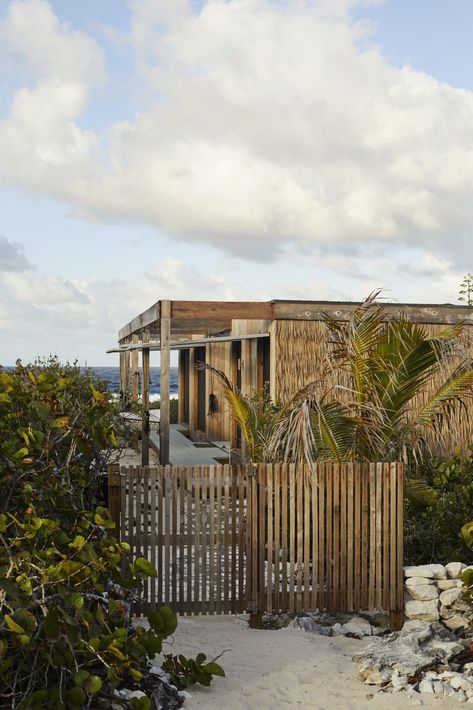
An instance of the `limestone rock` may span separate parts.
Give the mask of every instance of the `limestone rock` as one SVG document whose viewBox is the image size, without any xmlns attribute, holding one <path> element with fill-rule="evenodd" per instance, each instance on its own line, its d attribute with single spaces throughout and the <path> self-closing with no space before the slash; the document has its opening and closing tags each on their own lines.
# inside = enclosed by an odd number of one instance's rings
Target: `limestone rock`
<svg viewBox="0 0 473 710">
<path fill-rule="evenodd" d="M 396 633 L 390 634 L 369 644 L 363 649 L 353 656 L 353 660 L 362 679 L 368 684 L 381 685 L 390 682 L 394 673 L 408 679 L 414 678 L 421 671 L 428 668 L 443 656 L 442 651 L 431 647 L 424 650 L 420 644 L 432 638 L 433 632 L 431 625 L 419 623 Z"/>
<path fill-rule="evenodd" d="M 301 629 L 307 632 L 312 633 L 316 633 L 321 635 L 330 636 L 332 635 L 332 627 L 321 624 L 316 621 L 310 616 L 302 616 L 295 618 L 289 623 L 288 628 L 292 628 Z"/>
<path fill-rule="evenodd" d="M 449 580 L 450 579 L 457 579 L 461 576 L 462 572 L 466 567 L 465 563 L 457 562 L 452 562 L 445 565 Z"/>
<path fill-rule="evenodd" d="M 370 622 L 360 617 L 354 617 L 342 626 L 344 633 L 348 633 L 361 637 L 372 635 L 372 628 Z"/>
<path fill-rule="evenodd" d="M 432 649 L 440 652 L 443 661 L 447 661 L 452 657 L 464 651 L 464 646 L 458 642 L 454 642 L 442 641 L 434 639 L 435 640 L 428 641 L 423 648 L 426 649 Z"/>
<path fill-rule="evenodd" d="M 430 565 L 410 566 L 404 567 L 404 573 L 405 577 L 421 577 L 433 579 L 447 579 L 447 572 L 445 566 L 438 564 L 428 564 Z"/>
<path fill-rule="evenodd" d="M 429 621 L 436 621 L 439 619 L 438 600 L 437 599 L 429 601 L 420 601 L 416 600 L 408 601 L 405 605 L 405 614 L 410 619 L 417 619 Z"/>
<path fill-rule="evenodd" d="M 436 586 L 432 584 L 425 584 L 421 585 L 411 586 L 408 588 L 411 599 L 421 601 L 428 601 L 433 600 L 438 598 L 439 594 L 438 590 Z"/>
<path fill-rule="evenodd" d="M 415 577 L 406 577 L 405 584 L 409 591 L 411 587 L 422 585 L 432 585 L 435 583 L 429 578 L 419 576 Z"/>
<path fill-rule="evenodd" d="M 456 615 L 455 614 L 455 610 L 449 607 L 447 607 L 443 605 L 441 605 L 439 611 L 440 616 L 442 620 L 451 618 Z"/>
<path fill-rule="evenodd" d="M 458 580 L 450 579 L 447 580 L 439 580 L 437 581 L 437 585 L 438 589 L 442 591 L 447 590 L 458 587 Z"/>
<path fill-rule="evenodd" d="M 462 590 L 458 588 L 455 588 L 443 591 L 442 591 L 440 595 L 440 602 L 445 606 L 450 606 L 454 604 L 462 595 Z"/>
<path fill-rule="evenodd" d="M 468 621 L 462 616 L 457 614 L 452 617 L 444 620 L 444 624 L 451 630 L 456 631 L 463 627 L 465 629 L 468 625 Z"/>
<path fill-rule="evenodd" d="M 422 679 L 424 680 L 421 680 L 418 687 L 420 693 L 428 693 L 433 694 L 434 690 L 432 681 L 426 679 Z"/>
</svg>

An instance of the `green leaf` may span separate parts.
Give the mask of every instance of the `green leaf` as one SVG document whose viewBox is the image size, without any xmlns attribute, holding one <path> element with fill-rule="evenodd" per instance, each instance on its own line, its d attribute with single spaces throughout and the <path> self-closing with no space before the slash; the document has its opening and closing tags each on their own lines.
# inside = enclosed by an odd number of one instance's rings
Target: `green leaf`
<svg viewBox="0 0 473 710">
<path fill-rule="evenodd" d="M 68 544 L 69 547 L 74 549 L 81 550 L 85 544 L 86 542 L 85 538 L 81 535 L 77 535 L 74 539 L 74 541 Z"/>
<path fill-rule="evenodd" d="M 225 677 L 225 673 L 222 667 L 218 664 L 214 662 L 210 662 L 204 666 L 203 669 L 209 673 L 216 676 Z"/>
<path fill-rule="evenodd" d="M 43 627 L 45 635 L 48 640 L 54 640 L 58 639 L 60 626 L 59 621 L 59 613 L 57 609 L 53 608 L 49 610 L 49 611 L 43 623 Z"/>
<path fill-rule="evenodd" d="M 5 613 L 4 618 L 4 619 L 9 629 L 14 632 L 18 634 L 25 634 L 25 629 L 23 628 L 13 620 L 11 616 Z"/>
<path fill-rule="evenodd" d="M 74 676 L 74 681 L 77 686 L 82 687 L 83 687 L 84 682 L 90 678 L 90 674 L 85 670 L 81 669 Z"/>
<path fill-rule="evenodd" d="M 137 558 L 134 562 L 135 568 L 149 577 L 157 577 L 157 572 L 153 564 L 144 558 Z"/>
<path fill-rule="evenodd" d="M 87 701 L 87 696 L 83 689 L 78 687 L 73 687 L 75 688 L 71 688 L 65 692 L 66 707 L 74 710 L 78 710 L 84 706 Z"/>
<path fill-rule="evenodd" d="M 102 682 L 99 676 L 93 675 L 87 683 L 86 681 L 85 687 L 86 691 L 91 695 L 93 695 L 97 693 L 101 690 L 102 686 Z"/>
<path fill-rule="evenodd" d="M 161 607 L 161 609 L 148 611 L 148 620 L 151 626 L 156 633 L 164 637 L 171 635 L 177 629 L 177 618 L 174 612 L 169 607 Z"/>
</svg>

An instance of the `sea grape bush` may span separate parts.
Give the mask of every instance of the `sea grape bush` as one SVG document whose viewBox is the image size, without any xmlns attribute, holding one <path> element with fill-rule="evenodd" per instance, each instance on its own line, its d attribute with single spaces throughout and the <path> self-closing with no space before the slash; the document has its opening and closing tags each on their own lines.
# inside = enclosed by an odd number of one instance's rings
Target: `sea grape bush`
<svg viewBox="0 0 473 710">
<path fill-rule="evenodd" d="M 62 366 L 55 360 L 25 368 L 19 363 L 14 371 L 0 371 L 0 708 L 103 709 L 114 707 L 147 709 L 163 707 L 163 690 L 172 689 L 166 679 L 150 672 L 155 655 L 163 652 L 163 642 L 174 632 L 177 622 L 173 611 L 164 607 L 148 613 L 149 628 L 132 623 L 133 602 L 139 600 L 143 579 L 157 575 L 153 566 L 144 558 L 131 559 L 128 545 L 113 537 L 114 524 L 106 507 L 91 505 L 97 497 L 96 477 L 110 459 L 119 438 L 124 434 L 118 413 L 105 390 L 89 373 L 82 373 L 74 366 Z M 202 653 L 195 660 L 166 654 L 163 659 L 168 667 L 168 677 L 179 689 L 196 682 L 208 685 L 213 675 L 224 675 L 215 659 L 206 663 Z M 116 697 L 120 688 L 142 690 L 145 694 L 138 698 Z M 179 707 L 184 700 L 175 694 L 172 707 Z"/>
<path fill-rule="evenodd" d="M 446 563 L 455 558 L 473 564 L 473 552 L 465 533 L 465 527 L 473 518 L 473 456 L 471 452 L 465 455 L 458 448 L 446 459 L 427 457 L 418 466 L 413 463 L 409 474 L 427 484 L 421 501 L 411 497 L 405 504 L 405 556 L 406 564 L 418 564 L 434 562 Z"/>
<path fill-rule="evenodd" d="M 118 442 L 126 433 L 122 419 L 105 383 L 88 371 L 84 372 L 76 365 L 63 365 L 54 357 L 46 361 L 24 366 L 19 361 L 13 371 L 0 368 L 0 510 L 21 511 L 24 486 L 34 495 L 36 510 L 55 511 L 59 515 L 72 509 L 79 510 L 92 507 L 99 492 L 98 478 L 117 451 Z"/>
</svg>

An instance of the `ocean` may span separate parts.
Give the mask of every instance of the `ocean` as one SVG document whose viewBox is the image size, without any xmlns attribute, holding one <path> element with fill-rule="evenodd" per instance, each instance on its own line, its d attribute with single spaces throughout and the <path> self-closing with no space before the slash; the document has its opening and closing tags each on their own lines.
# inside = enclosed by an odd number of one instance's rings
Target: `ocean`
<svg viewBox="0 0 473 710">
<path fill-rule="evenodd" d="M 108 380 L 109 384 L 109 391 L 116 393 L 119 389 L 119 367 L 89 367 L 89 369 L 96 373 L 101 378 Z M 160 367 L 150 367 L 150 394 L 151 398 L 155 399 L 159 398 L 160 390 L 159 382 L 160 374 Z M 172 397 L 176 397 L 178 393 L 178 367 L 170 367 L 170 392 Z"/>
</svg>

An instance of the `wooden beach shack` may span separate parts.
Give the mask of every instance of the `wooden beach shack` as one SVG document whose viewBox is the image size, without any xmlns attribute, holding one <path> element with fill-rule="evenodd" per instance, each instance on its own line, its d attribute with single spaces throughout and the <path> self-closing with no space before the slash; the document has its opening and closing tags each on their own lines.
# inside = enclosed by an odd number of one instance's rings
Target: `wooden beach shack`
<svg viewBox="0 0 473 710">
<path fill-rule="evenodd" d="M 236 383 L 244 394 L 267 387 L 274 400 L 286 401 L 305 385 L 317 379 L 326 348 L 324 313 L 336 320 L 348 320 L 352 312 L 359 304 L 351 302 L 277 300 L 262 302 L 229 302 L 160 300 L 128 323 L 118 332 L 119 347 L 108 352 L 120 352 L 120 388 L 125 397 L 138 399 L 139 355 L 141 351 L 142 383 L 142 401 L 146 408 L 149 402 L 149 372 L 150 352 L 159 351 L 161 360 L 160 391 L 161 402 L 159 444 L 159 455 L 161 464 L 176 463 L 170 453 L 170 352 L 177 349 L 179 355 L 179 382 L 178 391 L 180 432 L 187 434 L 188 440 L 198 442 L 228 442 L 232 450 L 239 447 L 238 433 L 233 427 L 220 383 L 210 371 L 198 367 L 198 363 L 207 363 L 223 371 L 232 382 Z M 450 324 L 465 323 L 465 347 L 472 357 L 473 309 L 467 306 L 424 304 L 386 304 L 388 316 L 402 313 L 414 321 L 424 324 L 432 334 Z M 455 430 L 461 431 L 462 441 L 457 443 L 467 446 L 472 440 L 472 418 L 459 410 Z M 467 401 L 468 410 L 473 406 Z"/>
</svg>

